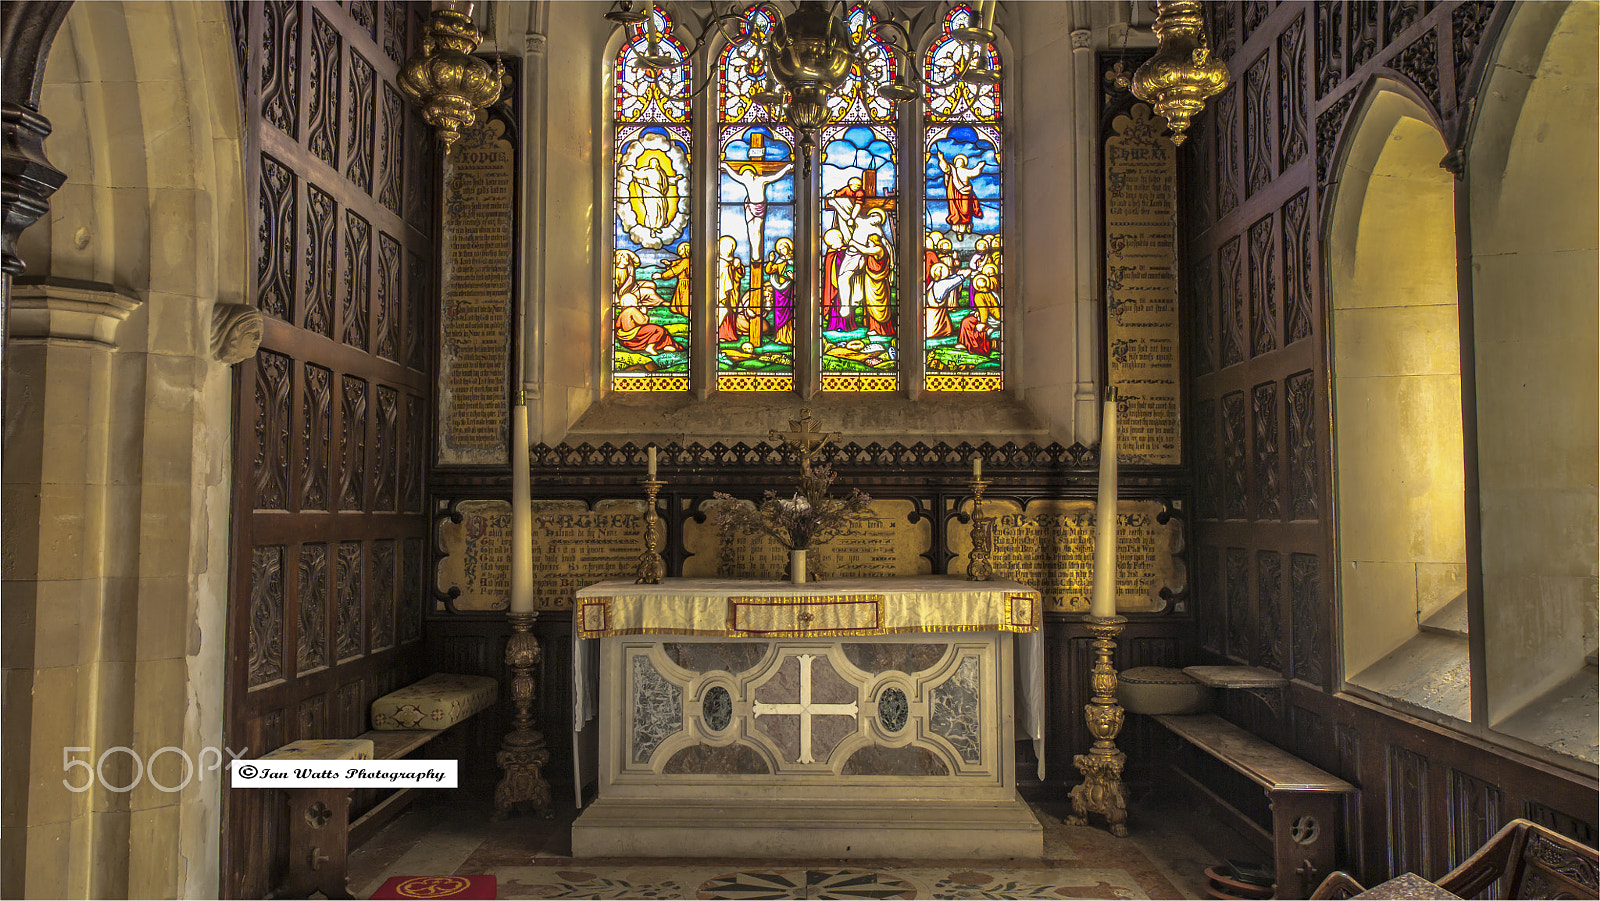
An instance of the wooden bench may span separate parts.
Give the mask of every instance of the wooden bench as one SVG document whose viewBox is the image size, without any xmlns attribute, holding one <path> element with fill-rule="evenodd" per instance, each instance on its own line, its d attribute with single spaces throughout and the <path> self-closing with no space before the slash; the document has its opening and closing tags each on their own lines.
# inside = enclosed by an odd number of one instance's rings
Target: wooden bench
<svg viewBox="0 0 1600 901">
<path fill-rule="evenodd" d="M 1205 715 L 1160 715 L 1153 718 L 1179 738 L 1235 770 L 1263 788 L 1271 806 L 1272 831 L 1268 834 L 1242 813 L 1240 819 L 1254 826 L 1273 849 L 1277 880 L 1277 898 L 1306 898 L 1324 875 L 1334 870 L 1341 801 L 1345 794 L 1357 792 L 1357 787 L 1321 770 L 1217 716 Z M 1177 767 L 1176 773 L 1208 797 L 1237 814 L 1237 808 Z"/>
<path fill-rule="evenodd" d="M 347 882 L 347 860 L 350 847 L 360 845 L 413 801 L 414 787 L 400 787 L 352 823 L 349 819 L 352 789 L 347 787 L 311 787 L 284 789 L 288 799 L 289 825 L 289 873 L 280 895 L 288 897 L 309 898 L 316 891 L 329 898 L 350 898 Z M 468 708 L 457 711 L 459 718 L 442 720 L 450 726 L 438 729 L 376 729 L 357 736 L 355 741 L 372 741 L 372 760 L 398 760 L 451 731 L 483 708 Z M 375 706 L 403 692 L 424 686 L 435 679 L 458 679 L 474 677 L 434 676 L 378 700 Z M 384 724 L 375 714 L 375 723 Z"/>
</svg>

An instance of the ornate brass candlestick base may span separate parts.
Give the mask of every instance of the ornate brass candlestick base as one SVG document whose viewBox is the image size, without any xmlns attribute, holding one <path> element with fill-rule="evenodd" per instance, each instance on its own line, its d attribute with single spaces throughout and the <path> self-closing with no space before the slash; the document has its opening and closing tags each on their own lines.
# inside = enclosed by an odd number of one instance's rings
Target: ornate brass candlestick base
<svg viewBox="0 0 1600 901">
<path fill-rule="evenodd" d="M 554 816 L 550 784 L 542 777 L 542 767 L 548 764 L 550 755 L 542 734 L 533 728 L 531 709 L 535 698 L 534 671 L 541 657 L 540 647 L 531 630 L 538 613 L 509 613 L 512 631 L 504 659 L 512 671 L 511 694 L 515 710 L 513 730 L 505 736 L 496 761 L 504 773 L 494 792 L 495 810 L 494 819 L 502 820 L 518 807 L 530 807 L 546 818 Z"/>
<path fill-rule="evenodd" d="M 656 527 L 656 500 L 659 490 L 665 483 L 654 478 L 648 478 L 643 481 L 647 491 L 647 503 L 644 515 L 644 536 L 645 550 L 641 553 L 635 573 L 635 584 L 660 584 L 665 574 L 664 563 L 658 551 L 658 543 Z"/>
<path fill-rule="evenodd" d="M 966 572 L 969 581 L 990 581 L 994 575 L 990 559 L 993 545 L 993 517 L 982 515 L 981 502 L 983 493 L 989 482 L 974 477 L 970 484 L 973 500 L 973 509 L 971 517 L 971 539 L 972 547 Z"/>
<path fill-rule="evenodd" d="M 1127 836 L 1126 790 L 1120 778 L 1127 758 L 1113 743 L 1123 724 L 1124 712 L 1116 698 L 1117 674 L 1112 663 L 1118 637 L 1128 621 L 1123 616 L 1101 617 L 1090 616 L 1087 620 L 1089 630 L 1095 636 L 1094 645 L 1096 658 L 1091 671 L 1091 700 L 1085 707 L 1085 719 L 1090 731 L 1097 738 L 1089 753 L 1074 756 L 1074 764 L 1084 776 L 1084 782 L 1070 791 L 1073 813 L 1066 819 L 1069 825 L 1086 825 L 1088 814 L 1093 811 L 1106 817 L 1111 834 L 1118 837 Z"/>
</svg>

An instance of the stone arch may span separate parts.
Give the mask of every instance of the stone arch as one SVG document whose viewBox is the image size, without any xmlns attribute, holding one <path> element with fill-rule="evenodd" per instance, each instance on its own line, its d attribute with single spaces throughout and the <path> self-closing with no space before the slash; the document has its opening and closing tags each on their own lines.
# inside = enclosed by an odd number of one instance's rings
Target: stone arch
<svg viewBox="0 0 1600 901">
<path fill-rule="evenodd" d="M 64 746 L 86 746 L 91 763 L 109 748 L 128 747 L 132 755 L 111 755 L 107 780 L 71 793 L 56 779 L 30 779 L 27 767 L 7 770 L 4 790 L 22 802 L 26 820 L 5 831 L 5 896 L 214 897 L 218 890 L 221 785 L 218 771 L 189 770 L 185 762 L 211 764 L 201 749 L 220 749 L 227 619 L 232 377 L 213 355 L 213 315 L 230 304 L 224 324 L 250 318 L 237 309 L 249 296 L 247 212 L 234 44 L 221 2 L 100 2 L 73 4 L 52 46 L 38 107 L 55 128 L 48 144 L 52 163 L 68 176 L 43 220 L 20 237 L 19 254 L 30 268 L 14 285 L 6 351 L 5 540 L 7 622 L 28 624 L 8 631 L 6 740 L 13 753 L 59 762 Z M 133 767 L 171 746 L 154 765 Z M 130 791 L 108 791 L 135 779 Z"/>
<path fill-rule="evenodd" d="M 1600 376 L 1600 313 L 1598 309 L 1600 257 L 1600 138 L 1600 91 L 1593 37 L 1600 28 L 1600 7 L 1589 2 L 1520 4 L 1512 10 L 1487 61 L 1472 120 L 1464 130 L 1464 218 L 1471 224 L 1469 320 L 1473 336 L 1465 357 L 1474 374 L 1467 402 L 1475 417 L 1467 440 L 1476 443 L 1476 497 L 1469 499 L 1482 521 L 1475 557 L 1484 627 L 1485 712 L 1490 726 L 1517 734 L 1525 731 L 1509 719 L 1584 670 L 1584 658 L 1596 647 L 1596 565 L 1600 550 L 1592 524 L 1600 514 Z"/>
<path fill-rule="evenodd" d="M 1465 605 L 1464 500 L 1454 178 L 1439 163 L 1449 150 L 1429 109 L 1407 85 L 1381 78 L 1367 87 L 1346 129 L 1330 207 L 1325 211 L 1325 250 L 1334 423 L 1336 547 L 1345 679 L 1387 695 L 1399 690 L 1404 678 L 1390 671 L 1384 655 L 1417 638 L 1421 624 L 1451 604 Z M 1434 693 L 1422 706 L 1457 719 L 1470 719 L 1470 694 L 1465 677 L 1458 692 Z M 1465 641 L 1452 645 L 1449 666 L 1467 667 Z"/>
</svg>

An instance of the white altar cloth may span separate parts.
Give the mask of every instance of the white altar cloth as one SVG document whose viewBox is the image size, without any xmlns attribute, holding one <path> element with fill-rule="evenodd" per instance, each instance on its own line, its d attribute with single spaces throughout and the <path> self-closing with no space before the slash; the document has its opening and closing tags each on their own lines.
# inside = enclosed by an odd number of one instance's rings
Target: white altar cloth
<svg viewBox="0 0 1600 901">
<path fill-rule="evenodd" d="M 765 599 L 816 602 L 819 619 L 802 622 L 803 611 L 784 623 L 784 636 L 878 635 L 994 631 L 1015 633 L 1015 714 L 1021 730 L 1033 741 L 1041 781 L 1045 777 L 1044 714 L 1041 614 L 1037 590 L 1009 580 L 974 582 L 959 576 L 929 575 L 881 578 L 831 579 L 797 585 L 783 581 L 669 578 L 656 585 L 622 580 L 597 583 L 576 592 L 572 659 L 574 776 L 578 807 L 583 807 L 585 730 L 598 714 L 599 642 L 585 637 L 634 634 L 760 637 L 771 630 L 754 628 L 741 609 Z M 846 600 L 850 613 L 829 619 L 830 601 Z M 912 609 L 930 613 L 931 622 L 913 622 L 906 614 Z M 870 626 L 861 612 L 871 598 L 877 626 Z M 622 600 L 601 610 L 598 602 Z"/>
</svg>

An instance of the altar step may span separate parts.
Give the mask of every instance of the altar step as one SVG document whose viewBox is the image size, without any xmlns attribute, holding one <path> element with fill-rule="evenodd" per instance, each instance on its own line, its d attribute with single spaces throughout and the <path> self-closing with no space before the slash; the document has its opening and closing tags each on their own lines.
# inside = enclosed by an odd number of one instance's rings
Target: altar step
<svg viewBox="0 0 1600 901">
<path fill-rule="evenodd" d="M 1043 853 L 1043 829 L 1028 806 L 1019 799 L 992 801 L 914 801 L 878 802 L 766 801 L 750 807 L 707 801 L 601 799 L 584 810 L 572 827 L 572 851 L 574 858 L 629 857 L 683 858 L 732 857 L 759 859 L 1039 859 Z"/>
</svg>

